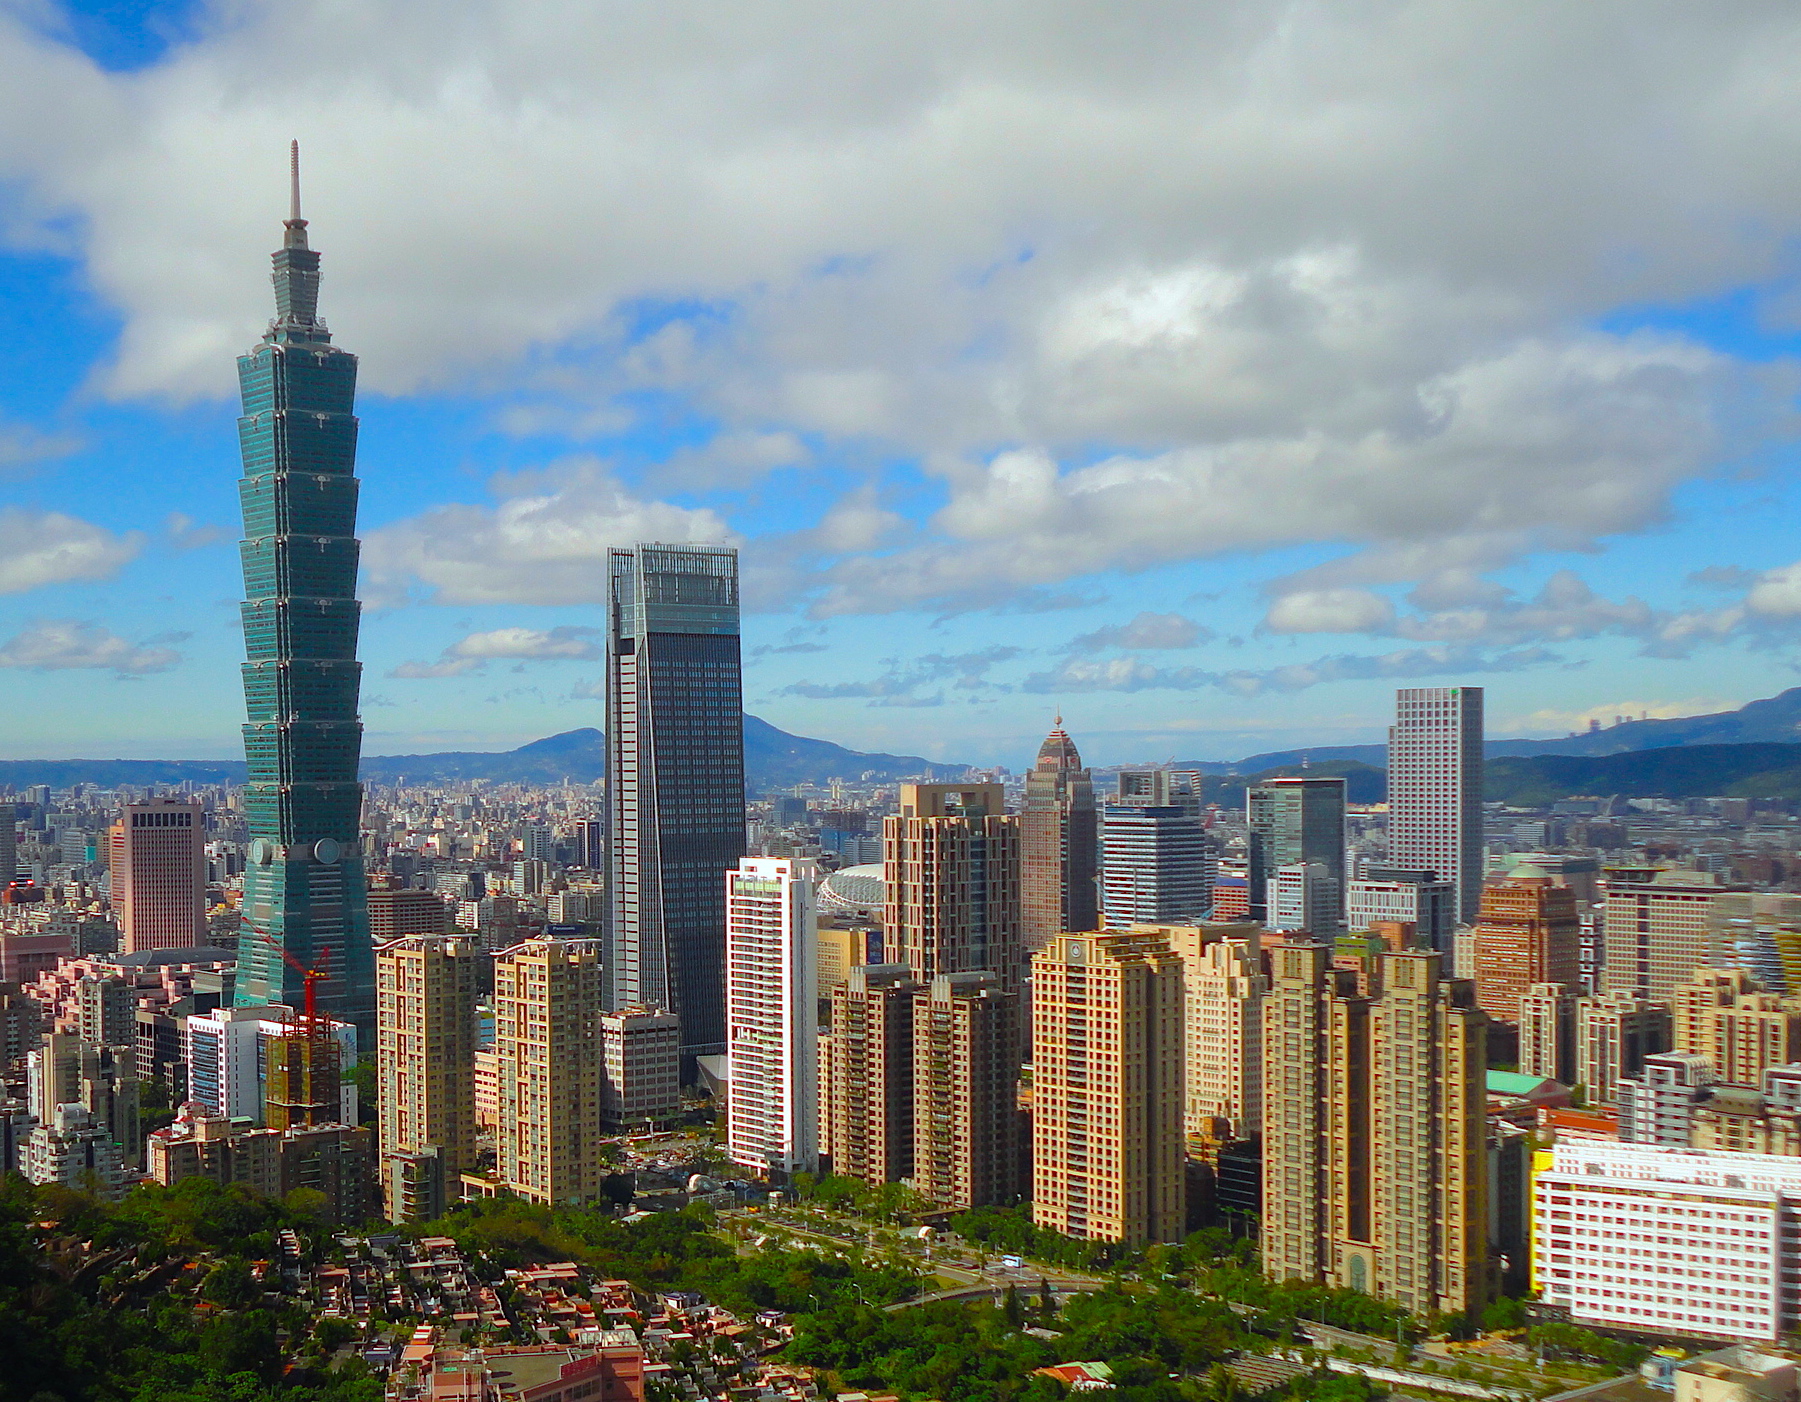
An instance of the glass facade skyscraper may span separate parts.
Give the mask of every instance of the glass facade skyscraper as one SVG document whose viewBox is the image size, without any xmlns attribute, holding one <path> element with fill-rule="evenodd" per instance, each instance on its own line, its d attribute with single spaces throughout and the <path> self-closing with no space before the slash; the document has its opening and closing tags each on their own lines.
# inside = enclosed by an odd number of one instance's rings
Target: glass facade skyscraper
<svg viewBox="0 0 1801 1402">
<path fill-rule="evenodd" d="M 1249 895 L 1251 919 L 1264 920 L 1270 915 L 1270 889 L 1277 869 L 1298 864 L 1317 864 L 1326 868 L 1326 876 L 1335 883 L 1341 904 L 1346 887 L 1345 832 L 1346 782 L 1341 778 L 1284 777 L 1270 780 L 1246 790 L 1249 837 Z"/>
<path fill-rule="evenodd" d="M 237 1006 L 304 1003 L 304 979 L 281 955 L 284 950 L 303 966 L 328 971 L 317 992 L 320 1010 L 357 1026 L 365 1045 L 373 1046 L 374 974 L 359 835 L 361 809 L 358 631 L 354 390 L 358 360 L 334 345 L 318 314 L 319 254 L 309 249 L 295 172 L 294 200 L 282 247 L 273 257 L 277 314 L 260 344 L 240 358 L 244 603 L 247 784 L 245 802 L 249 835 L 235 999 Z"/>
<path fill-rule="evenodd" d="M 725 877 L 745 852 L 742 688 L 737 551 L 723 546 L 646 544 L 610 549 L 607 696 L 608 798 L 611 827 L 607 969 L 611 1005 L 668 1008 L 681 1017 L 684 1060 L 725 1050 Z"/>
</svg>

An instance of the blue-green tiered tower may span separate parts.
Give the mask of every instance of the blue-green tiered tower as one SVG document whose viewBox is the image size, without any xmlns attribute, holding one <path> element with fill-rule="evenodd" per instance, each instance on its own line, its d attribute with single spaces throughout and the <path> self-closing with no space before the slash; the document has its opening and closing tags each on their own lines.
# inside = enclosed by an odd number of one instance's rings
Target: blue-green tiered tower
<svg viewBox="0 0 1801 1402">
<path fill-rule="evenodd" d="M 373 1046 L 374 977 L 360 836 L 359 604 L 357 600 L 355 356 L 335 347 L 317 311 L 320 254 L 309 249 L 300 207 L 296 151 L 291 212 L 282 249 L 273 255 L 277 314 L 260 344 L 240 359 L 244 602 L 247 785 L 246 808 L 250 838 L 234 1002 L 240 1007 L 282 1002 L 298 1010 L 304 998 L 303 976 L 280 956 L 283 948 L 303 966 L 330 972 L 317 991 L 319 1012 L 356 1024 L 365 1051 Z"/>
</svg>

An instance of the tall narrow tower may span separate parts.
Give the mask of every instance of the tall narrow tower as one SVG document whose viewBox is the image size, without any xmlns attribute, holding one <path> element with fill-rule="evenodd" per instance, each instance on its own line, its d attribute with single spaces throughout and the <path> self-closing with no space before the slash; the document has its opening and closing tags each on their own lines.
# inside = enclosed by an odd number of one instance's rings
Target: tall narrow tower
<svg viewBox="0 0 1801 1402">
<path fill-rule="evenodd" d="M 606 955 L 610 1005 L 668 1008 L 681 1017 L 684 1060 L 725 1050 L 725 880 L 744 852 L 743 724 L 737 551 L 704 545 L 641 544 L 610 550 L 607 697 L 608 800 L 611 818 L 609 947 Z"/>
<path fill-rule="evenodd" d="M 362 791 L 357 775 L 360 753 L 356 508 L 354 397 L 357 359 L 334 345 L 318 314 L 319 254 L 309 249 L 300 206 L 296 143 L 292 203 L 283 246 L 273 257 L 277 313 L 261 343 L 240 359 L 243 541 L 246 725 L 248 851 L 235 999 L 238 1006 L 304 1002 L 304 969 L 324 969 L 318 1000 L 333 1016 L 355 1024 L 366 1046 L 374 1041 L 374 975 L 359 832 Z"/>
<path fill-rule="evenodd" d="M 1478 918 L 1483 874 L 1483 791 L 1484 693 L 1480 687 L 1400 689 L 1397 693 L 1397 713 L 1388 744 L 1389 866 L 1434 872 L 1455 885 L 1456 920 L 1471 925 Z"/>
<path fill-rule="evenodd" d="M 1021 886 L 1021 933 L 1028 954 L 1039 949 L 1060 933 L 1092 931 L 1100 925 L 1098 884 L 1098 813 L 1091 778 L 1059 717 L 1039 751 L 1035 767 L 1027 774 L 1020 820 Z"/>
</svg>

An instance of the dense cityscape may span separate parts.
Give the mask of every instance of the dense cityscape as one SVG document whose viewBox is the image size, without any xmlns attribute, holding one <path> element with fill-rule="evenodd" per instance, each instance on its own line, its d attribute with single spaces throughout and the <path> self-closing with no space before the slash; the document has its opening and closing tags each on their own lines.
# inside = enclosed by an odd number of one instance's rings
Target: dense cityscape
<svg viewBox="0 0 1801 1402">
<path fill-rule="evenodd" d="M 1793 1394 L 1801 1303 L 1801 834 L 1793 797 L 1579 795 L 1535 803 L 1487 797 L 1481 687 L 1399 689 L 1380 796 L 1351 797 L 1365 764 L 1088 768 L 1059 716 L 1028 772 L 855 773 L 775 788 L 746 782 L 738 557 L 729 547 L 645 542 L 608 551 L 604 781 L 360 781 L 354 357 L 330 342 L 296 168 L 269 332 L 242 360 L 245 783 L 31 787 L 0 797 L 0 1009 L 6 1041 L 0 1135 L 14 1265 L 53 1256 L 66 1300 L 12 1320 L 25 1396 L 222 1396 L 226 1379 L 353 1398 L 625 1402 L 839 1398 L 1271 1397 L 1774 1398 Z M 164 1361 L 133 1325 L 106 1346 L 57 1333 L 121 1309 L 174 1341 Z"/>
</svg>

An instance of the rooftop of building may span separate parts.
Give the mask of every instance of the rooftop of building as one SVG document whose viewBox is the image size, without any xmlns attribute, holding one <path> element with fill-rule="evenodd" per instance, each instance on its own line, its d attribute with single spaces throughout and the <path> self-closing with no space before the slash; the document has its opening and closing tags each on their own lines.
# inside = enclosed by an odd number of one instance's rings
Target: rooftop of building
<svg viewBox="0 0 1801 1402">
<path fill-rule="evenodd" d="M 1488 1093 L 1523 1098 L 1528 1098 L 1548 1087 L 1562 1088 L 1560 1084 L 1547 1078 L 1514 1072 L 1491 1070 L 1486 1072 L 1486 1089 Z"/>
</svg>

